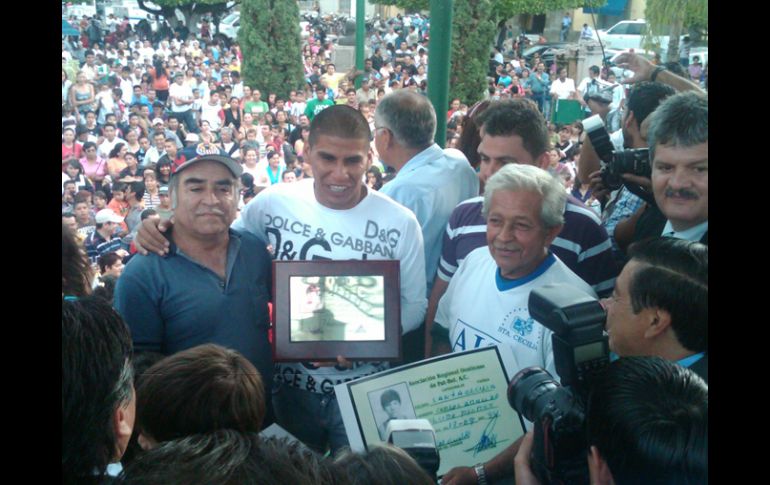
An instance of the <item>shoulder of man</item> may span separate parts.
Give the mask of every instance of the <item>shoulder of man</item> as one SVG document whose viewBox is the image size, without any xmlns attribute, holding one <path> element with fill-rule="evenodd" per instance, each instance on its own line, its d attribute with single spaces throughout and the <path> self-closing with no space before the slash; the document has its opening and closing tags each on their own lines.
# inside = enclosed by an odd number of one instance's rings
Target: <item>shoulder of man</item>
<svg viewBox="0 0 770 485">
<path fill-rule="evenodd" d="M 482 211 L 484 196 L 476 196 L 460 202 L 453 210 L 450 216 L 449 222 L 452 227 L 455 227 L 467 225 L 475 225 L 479 223 L 486 224 L 482 215 Z"/>
<path fill-rule="evenodd" d="M 556 282 L 562 283 L 570 285 L 587 293 L 597 299 L 597 294 L 593 288 L 581 278 L 562 261 L 555 255 L 556 263 L 549 268 L 543 276 L 547 275 L 549 279 L 553 279 Z"/>
</svg>

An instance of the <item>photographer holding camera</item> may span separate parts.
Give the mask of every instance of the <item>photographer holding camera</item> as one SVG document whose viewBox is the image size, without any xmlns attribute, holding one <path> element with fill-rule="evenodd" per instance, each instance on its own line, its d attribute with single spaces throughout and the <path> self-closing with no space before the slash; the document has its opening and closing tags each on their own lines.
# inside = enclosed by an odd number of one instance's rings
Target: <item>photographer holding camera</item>
<svg viewBox="0 0 770 485">
<path fill-rule="evenodd" d="M 626 357 L 612 363 L 602 372 L 592 388 L 586 409 L 587 459 L 591 483 L 596 485 L 615 484 L 619 485 L 660 483 L 675 484 L 699 484 L 708 482 L 708 386 L 694 372 L 658 357 Z M 529 432 L 523 441 L 515 459 L 516 485 L 540 485 L 530 464 L 534 433 Z"/>
<path fill-rule="evenodd" d="M 645 201 L 637 194 L 630 190 L 624 183 L 629 180 L 630 175 L 619 175 L 615 177 L 614 186 L 609 187 L 606 179 L 602 177 L 602 161 L 605 161 L 605 170 L 614 168 L 613 163 L 614 153 L 628 153 L 632 150 L 647 149 L 647 140 L 642 135 L 642 124 L 664 99 L 676 93 L 671 87 L 658 83 L 644 82 L 634 87 L 629 93 L 626 104 L 621 129 L 608 135 L 601 124 L 591 124 L 592 117 L 584 120 L 584 124 L 586 135 L 582 145 L 581 156 L 578 162 L 578 177 L 582 180 L 591 180 L 593 195 L 599 200 L 603 200 L 602 224 L 605 228 L 611 240 L 613 253 L 618 261 L 624 261 L 623 251 L 630 239 L 618 226 L 620 222 L 626 220 L 634 214 Z M 594 145 L 599 141 L 598 136 L 605 142 L 599 146 Z"/>
<path fill-rule="evenodd" d="M 636 84 L 629 94 L 623 119 L 622 131 L 614 132 L 610 138 L 616 150 L 627 148 L 647 148 L 645 118 L 653 112 L 662 100 L 675 92 L 693 91 L 700 93 L 705 93 L 696 83 L 677 75 L 661 66 L 657 66 L 634 52 L 619 54 L 614 60 L 618 67 L 632 70 L 634 75 L 624 81 L 630 84 Z M 652 202 L 652 195 L 643 199 L 624 186 L 614 192 L 610 200 L 604 206 L 602 221 L 612 241 L 614 255 L 620 260 L 626 260 L 623 252 L 630 242 L 639 238 L 635 236 L 637 221 L 642 214 L 644 201 Z M 579 178 L 592 181 L 593 192 L 600 197 L 606 197 L 608 188 L 599 175 L 600 157 L 594 149 L 593 142 L 587 135 L 585 140 L 579 165 Z M 646 227 L 659 228 L 662 216 L 660 212 L 652 208 L 644 217 L 641 224 L 641 233 L 647 235 Z M 622 175 L 622 181 L 644 186 L 648 191 L 650 186 L 649 176 L 639 178 L 630 175 Z M 608 160 L 606 155 L 600 158 L 611 165 L 612 160 Z M 648 223 L 645 219 L 652 219 L 652 224 Z"/>
</svg>

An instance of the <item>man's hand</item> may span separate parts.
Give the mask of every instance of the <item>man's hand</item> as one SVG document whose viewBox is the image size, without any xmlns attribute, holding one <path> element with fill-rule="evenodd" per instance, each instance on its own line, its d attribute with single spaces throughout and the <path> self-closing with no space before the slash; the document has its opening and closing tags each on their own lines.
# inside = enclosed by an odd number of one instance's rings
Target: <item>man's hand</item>
<svg viewBox="0 0 770 485">
<path fill-rule="evenodd" d="M 603 181 L 601 177 L 601 170 L 594 172 L 590 174 L 589 182 L 593 197 L 597 200 L 601 201 L 609 196 L 610 190 L 605 186 Z"/>
<path fill-rule="evenodd" d="M 516 485 L 540 485 L 540 483 L 532 471 L 530 465 L 530 456 L 532 448 L 533 438 L 533 431 L 529 431 L 525 436 L 522 442 L 514 460 L 515 478 Z"/>
<path fill-rule="evenodd" d="M 652 191 L 652 186 L 651 179 L 649 178 L 626 173 L 621 175 L 621 176 L 625 181 L 637 184 L 643 188 L 648 191 Z"/>
<path fill-rule="evenodd" d="M 623 83 L 631 84 L 650 80 L 652 73 L 656 66 L 643 57 L 631 52 L 626 53 L 622 53 L 614 59 L 615 64 L 619 67 L 630 70 L 634 72 L 634 76 L 625 79 Z"/>
<path fill-rule="evenodd" d="M 478 478 L 473 467 L 460 466 L 462 467 L 456 467 L 448 471 L 441 479 L 441 485 L 476 485 L 478 482 Z"/>
<path fill-rule="evenodd" d="M 173 224 L 171 220 L 158 221 L 152 218 L 146 218 L 140 225 L 134 240 L 135 247 L 140 254 L 147 255 L 150 251 L 162 256 L 168 253 L 170 244 L 164 235 Z"/>
</svg>

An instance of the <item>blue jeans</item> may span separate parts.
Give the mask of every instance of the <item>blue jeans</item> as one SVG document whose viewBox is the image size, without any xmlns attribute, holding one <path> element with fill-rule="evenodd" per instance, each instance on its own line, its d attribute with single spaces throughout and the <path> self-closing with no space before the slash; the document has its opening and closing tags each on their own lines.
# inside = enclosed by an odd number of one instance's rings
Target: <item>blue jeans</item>
<svg viewBox="0 0 770 485">
<path fill-rule="evenodd" d="M 542 114 L 544 105 L 544 101 L 546 97 L 545 93 L 541 92 L 539 93 L 533 93 L 532 98 L 537 104 L 538 108 L 541 112 Z"/>
<path fill-rule="evenodd" d="M 313 450 L 323 454 L 329 447 L 334 455 L 339 449 L 349 446 L 338 403 L 334 394 L 320 394 L 295 388 L 285 384 L 277 384 L 273 391 L 272 401 L 277 423 Z"/>
<path fill-rule="evenodd" d="M 198 133 L 199 131 L 197 124 L 194 118 L 193 109 L 188 110 L 183 112 L 178 112 L 174 113 L 185 126 L 187 131 L 190 133 Z"/>
</svg>

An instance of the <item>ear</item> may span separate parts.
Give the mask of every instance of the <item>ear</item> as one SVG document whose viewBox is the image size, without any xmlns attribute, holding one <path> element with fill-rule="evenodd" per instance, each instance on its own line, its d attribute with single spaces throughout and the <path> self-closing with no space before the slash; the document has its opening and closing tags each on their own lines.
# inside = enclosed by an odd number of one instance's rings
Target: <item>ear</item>
<svg viewBox="0 0 770 485">
<path fill-rule="evenodd" d="M 550 163 L 550 158 L 548 152 L 549 151 L 547 151 L 542 154 L 536 159 L 535 159 L 533 164 L 538 167 L 544 170 L 545 170 L 549 167 Z"/>
<path fill-rule="evenodd" d="M 133 396 L 128 404 L 121 403 L 115 411 L 113 417 L 113 424 L 116 440 L 116 444 L 117 458 L 120 459 L 125 451 L 132 434 L 134 424 L 135 412 L 135 401 Z"/>
<path fill-rule="evenodd" d="M 663 309 L 657 308 L 649 308 L 642 311 L 647 313 L 646 317 L 648 318 L 648 324 L 644 334 L 644 337 L 649 339 L 656 338 L 666 332 L 671 327 L 671 316 L 669 312 Z"/>
<path fill-rule="evenodd" d="M 591 446 L 588 456 L 588 464 L 590 479 L 590 483 L 593 485 L 614 485 L 615 483 L 606 461 L 604 460 L 595 446 Z"/>
</svg>

